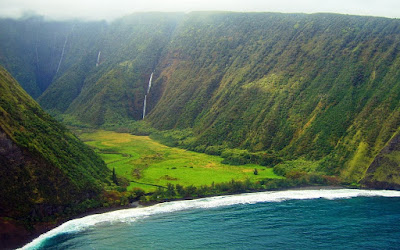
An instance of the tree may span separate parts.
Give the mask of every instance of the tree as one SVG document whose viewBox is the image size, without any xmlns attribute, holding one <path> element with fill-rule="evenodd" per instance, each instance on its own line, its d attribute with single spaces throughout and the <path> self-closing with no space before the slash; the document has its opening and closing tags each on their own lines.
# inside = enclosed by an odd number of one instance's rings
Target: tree
<svg viewBox="0 0 400 250">
<path fill-rule="evenodd" d="M 167 189 L 165 193 L 167 198 L 171 198 L 175 197 L 176 194 L 174 185 L 170 183 L 167 183 Z"/>
<path fill-rule="evenodd" d="M 196 195 L 197 188 L 195 186 L 191 185 L 184 188 L 184 198 L 194 197 L 195 193 Z"/>
<path fill-rule="evenodd" d="M 116 185 L 120 185 L 118 183 L 117 177 L 115 172 L 115 168 L 113 168 L 112 179 L 112 180 Z"/>
<path fill-rule="evenodd" d="M 176 189 L 177 193 L 181 196 L 184 196 L 184 189 L 182 185 L 178 184 L 176 184 Z"/>
</svg>

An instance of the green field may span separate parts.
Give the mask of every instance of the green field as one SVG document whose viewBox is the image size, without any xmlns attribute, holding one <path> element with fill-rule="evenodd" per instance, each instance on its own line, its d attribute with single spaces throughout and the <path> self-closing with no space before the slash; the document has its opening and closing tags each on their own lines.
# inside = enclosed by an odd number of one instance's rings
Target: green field
<svg viewBox="0 0 400 250">
<path fill-rule="evenodd" d="M 137 136 L 125 133 L 120 133 L 99 130 L 91 133 L 86 132 L 78 135 L 84 142 L 94 148 L 100 155 L 110 169 L 115 168 L 116 174 L 124 177 L 131 181 L 128 190 L 138 186 L 148 192 L 156 189 L 155 185 L 165 186 L 169 183 L 185 186 L 193 185 L 198 186 L 231 181 L 233 179 L 242 181 L 248 179 L 255 181 L 267 178 L 284 178 L 274 174 L 272 168 L 267 168 L 259 165 L 251 164 L 236 166 L 221 164 L 223 158 L 216 156 L 209 155 L 166 146 L 159 143 L 151 139 L 147 136 Z M 258 175 L 254 175 L 255 167 L 258 171 Z"/>
</svg>

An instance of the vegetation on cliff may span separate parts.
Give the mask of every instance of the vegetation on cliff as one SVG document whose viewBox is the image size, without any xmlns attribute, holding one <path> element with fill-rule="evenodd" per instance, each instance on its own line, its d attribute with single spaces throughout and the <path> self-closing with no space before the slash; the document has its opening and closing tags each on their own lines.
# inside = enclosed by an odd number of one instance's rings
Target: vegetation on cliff
<svg viewBox="0 0 400 250">
<path fill-rule="evenodd" d="M 51 24 L 60 28 L 56 32 L 48 27 L 54 27 L 43 21 L 31 20 L 17 21 L 3 20 L 0 24 L 5 27 L 18 27 L 18 33 L 26 34 L 24 43 L 13 32 L 5 33 L 1 39 L 5 41 L 0 48 L 0 59 L 13 73 L 22 68 L 26 88 L 39 88 L 39 102 L 53 114 L 68 123 L 81 126 L 100 126 L 123 131 L 136 130 L 143 133 L 143 128 L 133 122 L 141 119 L 144 99 L 150 74 L 154 72 L 152 89 L 147 96 L 147 110 L 146 123 L 160 131 L 149 128 L 144 129 L 152 137 L 170 145 L 221 156 L 230 164 L 255 163 L 265 165 L 296 166 L 294 170 L 301 171 L 307 161 L 315 172 L 338 177 L 348 183 L 372 184 L 377 175 L 371 174 L 373 161 L 396 133 L 400 124 L 400 85 L 399 62 L 400 21 L 395 19 L 329 14 L 306 15 L 302 14 L 200 12 L 187 14 L 167 14 L 155 13 L 135 14 L 110 23 L 60 22 Z M 60 61 L 45 53 L 45 48 L 35 50 L 35 32 L 20 28 L 37 25 L 41 44 L 50 44 L 52 34 L 60 38 L 54 42 L 53 55 L 64 52 L 64 60 L 56 73 Z M 37 58 L 47 63 L 53 77 L 50 82 L 34 85 L 34 79 L 42 79 L 45 73 L 29 70 Z M 379 174 L 381 182 L 387 179 L 389 188 L 399 184 L 397 178 Z M 19 47 L 31 52 L 24 54 L 28 60 L 22 60 Z"/>
<path fill-rule="evenodd" d="M 397 130 L 400 123 L 399 116 L 399 74 L 396 69 L 400 61 L 398 43 L 400 36 L 400 21 L 388 19 L 323 14 L 317 15 L 244 14 L 192 14 L 180 28 L 168 48 L 170 53 L 163 57 L 153 90 L 161 90 L 161 97 L 148 117 L 151 124 L 160 129 L 179 129 L 192 128 L 193 137 L 185 142 L 188 148 L 205 150 L 209 147 L 240 148 L 255 152 L 260 151 L 288 159 L 304 157 L 308 160 L 320 161 L 320 169 L 331 175 L 339 175 L 349 182 L 360 182 L 374 158 Z"/>
<path fill-rule="evenodd" d="M 5 69 L 0 67 L 0 191 L 0 237 L 1 247 L 10 247 L 11 241 L 20 234 L 25 238 L 27 233 L 23 231 L 34 231 L 37 224 L 54 221 L 59 218 L 67 217 L 94 207 L 102 206 L 105 187 L 112 186 L 111 179 L 111 173 L 98 155 L 84 144 L 61 124 L 42 110 L 38 104 L 25 92 Z"/>
<path fill-rule="evenodd" d="M 0 69 L 0 227 L 2 237 L 17 229 L 16 224 L 32 229 L 40 223 L 75 214 L 89 208 L 128 204 L 149 192 L 146 201 L 193 197 L 313 184 L 351 184 L 364 187 L 400 189 L 400 70 L 400 20 L 383 18 L 328 14 L 229 13 L 220 12 L 199 12 L 195 13 L 145 13 L 130 15 L 112 22 L 50 21 L 35 17 L 20 20 L 0 19 L 0 63 L 17 79 L 28 95 L 4 69 Z M 33 97 L 51 114 L 66 124 L 83 128 L 99 128 L 148 136 L 164 144 L 182 149 L 168 149 L 143 137 L 135 139 L 142 145 L 120 145 L 100 136 L 113 134 L 114 140 L 124 136 L 104 131 L 81 135 L 98 154 L 85 145 L 62 125 L 43 111 L 29 95 Z M 146 118 L 142 120 L 145 94 L 147 103 Z M 186 149 L 208 154 L 198 154 L 181 150 Z M 148 84 L 153 73 L 151 90 Z M 171 155 L 172 150 L 181 158 Z M 100 139 L 108 140 L 106 146 Z M 190 167 L 192 161 L 199 165 Z"/>
</svg>

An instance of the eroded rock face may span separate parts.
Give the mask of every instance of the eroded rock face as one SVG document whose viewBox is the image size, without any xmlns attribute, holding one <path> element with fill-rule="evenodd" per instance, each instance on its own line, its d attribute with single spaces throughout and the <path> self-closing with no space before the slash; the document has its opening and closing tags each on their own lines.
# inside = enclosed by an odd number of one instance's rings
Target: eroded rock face
<svg viewBox="0 0 400 250">
<path fill-rule="evenodd" d="M 12 165 L 18 165 L 23 163 L 23 156 L 21 151 L 17 145 L 10 139 L 8 137 L 4 132 L 0 130 L 0 159 L 4 159 L 2 160 L 9 162 L 14 164 Z"/>
<path fill-rule="evenodd" d="M 27 155 L 24 155 L 23 151 L 0 129 L 0 180 L 1 178 L 0 186 L 1 190 L 0 195 L 0 217 L 9 217 L 22 216 L 19 212 L 14 210 L 14 206 L 20 202 L 25 204 L 24 206 L 24 213 L 28 212 L 31 202 L 29 198 L 34 197 L 32 182 L 30 182 L 30 175 L 27 166 L 38 165 L 32 158 Z M 14 184 L 18 183 L 18 185 Z"/>
<path fill-rule="evenodd" d="M 11 75 L 0 66 L 0 249 L 16 247 L 12 243 L 21 240 L 20 244 L 25 243 L 29 236 L 37 233 L 48 224 L 53 224 L 64 218 L 70 217 L 87 209 L 98 206 L 103 183 L 109 183 L 107 179 L 110 173 L 105 164 L 94 152 L 80 141 L 64 127 L 43 111 L 40 107 L 19 85 Z"/>
<path fill-rule="evenodd" d="M 60 185 L 64 184 L 68 181 L 64 174 L 53 166 L 49 164 L 39 156 L 35 155 L 26 149 L 19 146 L 6 135 L 0 128 L 0 191 L 0 217 L 21 218 L 25 221 L 36 220 L 59 213 L 59 208 L 55 210 L 54 206 L 58 207 L 66 202 L 63 197 L 58 197 L 63 193 L 58 193 L 55 186 L 48 180 L 51 179 Z M 45 187 L 46 182 L 50 187 Z M 50 176 L 50 173 L 55 175 Z"/>
<path fill-rule="evenodd" d="M 2 191 L 0 193 L 0 249 L 10 249 L 20 246 L 22 242 L 34 235 L 34 228 L 30 227 L 23 223 L 12 218 L 14 217 L 18 218 L 20 216 L 25 217 L 24 220 L 29 221 L 29 218 L 16 210 L 14 206 L 19 204 L 19 199 L 23 205 L 23 212 L 29 214 L 30 210 L 34 211 L 34 205 L 28 197 L 34 197 L 32 183 L 29 182 L 29 176 L 25 168 L 27 162 L 34 163 L 33 159 L 27 155 L 24 155 L 23 150 L 16 145 L 0 128 L 0 187 Z M 20 183 L 22 185 L 13 185 L 16 183 Z"/>
<path fill-rule="evenodd" d="M 376 157 L 367 170 L 364 178 L 362 179 L 361 184 L 366 187 L 370 188 L 385 189 L 400 189 L 400 132 L 389 141 L 389 142 Z"/>
<path fill-rule="evenodd" d="M 59 191 L 61 190 L 58 188 L 68 184 L 68 180 L 62 172 L 42 159 L 42 158 L 19 146 L 0 128 L 0 217 L 0 249 L 12 249 L 18 247 L 54 226 L 53 222 L 47 218 L 55 218 L 59 215 L 65 214 L 66 209 L 68 209 L 74 201 L 67 200 L 72 196 Z"/>
</svg>

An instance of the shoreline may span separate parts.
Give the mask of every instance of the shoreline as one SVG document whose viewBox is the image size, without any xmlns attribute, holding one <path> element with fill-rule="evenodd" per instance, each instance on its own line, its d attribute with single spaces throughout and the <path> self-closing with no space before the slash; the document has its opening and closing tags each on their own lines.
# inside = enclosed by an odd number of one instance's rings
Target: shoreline
<svg viewBox="0 0 400 250">
<path fill-rule="evenodd" d="M 48 222 L 46 226 L 40 227 L 38 230 L 22 240 L 21 240 L 9 249 L 21 248 L 28 244 L 37 238 L 41 235 L 46 233 L 52 230 L 69 221 L 82 218 L 87 216 L 107 213 L 116 211 L 120 210 L 136 208 L 142 208 L 154 206 L 163 203 L 178 201 L 191 200 L 196 200 L 213 197 L 231 196 L 243 194 L 247 194 L 269 192 L 291 191 L 302 190 L 308 191 L 317 190 L 335 190 L 346 189 L 350 190 L 379 191 L 400 191 L 400 190 L 391 189 L 387 189 L 361 188 L 352 186 L 338 185 L 316 185 L 314 186 L 311 185 L 307 186 L 301 186 L 288 188 L 284 188 L 264 190 L 250 191 L 246 192 L 228 193 L 217 195 L 211 195 L 202 197 L 188 198 L 167 199 L 158 201 L 154 201 L 143 203 L 137 201 L 133 202 L 128 205 L 111 207 L 105 207 L 99 208 L 84 212 L 72 217 L 68 218 L 61 219 L 57 222 L 50 225 Z"/>
<path fill-rule="evenodd" d="M 40 223 L 34 226 L 36 230 L 32 232 L 26 232 L 27 236 L 23 239 L 20 240 L 8 248 L 5 249 L 18 249 L 23 247 L 37 238 L 41 235 L 50 231 L 71 220 L 79 219 L 88 216 L 96 214 L 100 214 L 120 210 L 131 208 L 135 208 L 130 205 L 124 205 L 126 206 L 110 207 L 104 207 L 93 209 L 68 218 L 62 218 L 55 222 Z"/>
<path fill-rule="evenodd" d="M 159 204 L 169 202 L 187 200 L 196 200 L 204 198 L 234 195 L 249 193 L 274 192 L 294 190 L 317 190 L 324 189 L 328 190 L 343 189 L 364 189 L 345 186 L 331 186 L 333 185 L 323 186 L 319 185 L 317 186 L 304 186 L 288 188 L 277 189 L 271 190 L 261 190 L 246 192 L 233 193 L 229 193 L 217 195 L 211 195 L 202 197 L 188 198 L 167 199 L 165 200 L 142 203 L 138 201 L 133 202 L 128 205 L 112 207 L 103 207 L 84 212 L 74 216 L 67 218 L 61 219 L 53 224 L 45 223 L 42 225 L 38 225 L 38 229 L 28 237 L 15 244 L 14 248 L 20 248 L 31 242 L 38 237 L 43 234 L 54 229 L 68 221 L 82 218 L 87 216 L 127 209 L 135 208 L 150 207 Z M 363 190 L 369 190 L 368 188 Z"/>
</svg>

